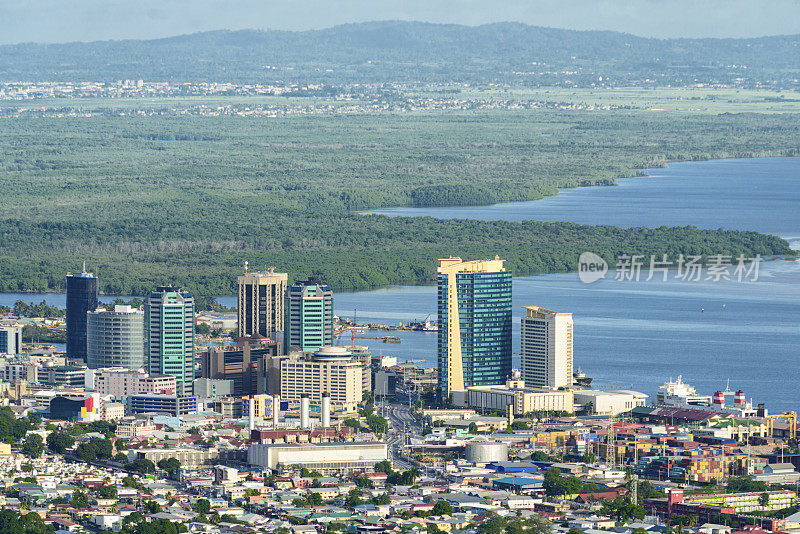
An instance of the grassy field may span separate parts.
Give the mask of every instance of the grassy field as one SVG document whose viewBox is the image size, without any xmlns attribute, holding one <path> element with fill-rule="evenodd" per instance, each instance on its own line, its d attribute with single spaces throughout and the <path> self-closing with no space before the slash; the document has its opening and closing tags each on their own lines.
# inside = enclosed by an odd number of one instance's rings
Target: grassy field
<svg viewBox="0 0 800 534">
<path fill-rule="evenodd" d="M 576 89 L 551 87 L 547 88 L 510 88 L 506 89 L 460 88 L 457 95 L 467 98 L 485 98 L 544 101 L 601 107 L 606 105 L 640 110 L 671 111 L 685 113 L 717 114 L 724 113 L 800 113 L 800 92 L 792 91 L 757 90 L 718 88 L 618 88 Z M 436 95 L 437 91 L 423 91 L 419 94 Z"/>
</svg>

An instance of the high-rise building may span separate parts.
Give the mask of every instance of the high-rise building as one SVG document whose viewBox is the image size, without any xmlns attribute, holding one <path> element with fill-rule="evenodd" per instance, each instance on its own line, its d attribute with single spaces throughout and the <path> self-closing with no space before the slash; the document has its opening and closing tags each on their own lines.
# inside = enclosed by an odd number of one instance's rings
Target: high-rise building
<svg viewBox="0 0 800 534">
<path fill-rule="evenodd" d="M 496 256 L 494 260 L 463 261 L 459 258 L 440 259 L 438 270 L 438 385 L 440 393 L 443 397 L 449 396 L 452 391 L 460 391 L 470 386 L 504 384 L 512 369 L 512 274 L 504 268 L 503 261 Z"/>
<path fill-rule="evenodd" d="M 275 273 L 271 267 L 266 273 L 254 272 L 248 272 L 247 267 L 246 261 L 243 275 L 238 277 L 238 337 L 247 337 L 256 334 L 281 342 L 284 334 L 284 301 L 288 280 L 288 273 Z"/>
<path fill-rule="evenodd" d="M 138 369 L 145 366 L 144 341 L 144 315 L 142 311 L 126 305 L 116 305 L 113 310 L 101 308 L 87 312 L 87 364 L 90 369 L 96 369 L 106 367 L 123 367 L 129 369 Z"/>
<path fill-rule="evenodd" d="M 67 357 L 74 360 L 81 360 L 86 361 L 87 355 L 87 312 L 96 310 L 98 303 L 98 280 L 92 273 L 86 272 L 85 262 L 82 273 L 68 274 L 66 278 L 66 328 L 67 332 L 66 349 Z"/>
<path fill-rule="evenodd" d="M 286 298 L 287 315 L 286 320 L 286 339 L 285 350 L 289 351 L 293 348 L 298 348 L 303 351 L 313 351 L 324 346 L 331 346 L 333 342 L 333 292 L 328 285 L 313 279 L 298 281 L 288 288 Z"/>
<path fill-rule="evenodd" d="M 21 352 L 22 344 L 22 327 L 17 325 L 0 325 L 0 354 L 12 355 L 16 355 Z"/>
<path fill-rule="evenodd" d="M 179 395 L 191 394 L 194 377 L 195 354 L 194 349 L 195 305 L 192 294 L 172 286 L 160 286 L 145 299 L 145 353 L 149 373 L 167 375 L 175 377 Z"/>
<path fill-rule="evenodd" d="M 573 319 L 571 313 L 561 313 L 536 306 L 525 306 L 526 314 L 521 320 L 521 367 L 523 379 L 528 386 L 558 388 L 571 386 L 573 379 Z"/>
<path fill-rule="evenodd" d="M 277 355 L 277 343 L 266 338 L 242 338 L 235 344 L 224 347 L 209 348 L 199 354 L 202 378 L 222 380 L 229 380 L 233 382 L 232 394 L 238 397 L 247 395 L 280 393 L 280 359 Z"/>
<path fill-rule="evenodd" d="M 312 402 L 321 403 L 323 393 L 328 393 L 335 409 L 354 413 L 362 400 L 364 380 L 364 373 L 369 374 L 369 369 L 356 359 L 348 347 L 324 347 L 313 353 L 293 353 L 280 361 L 280 399 L 292 402 L 299 402 L 304 395 L 308 395 Z"/>
</svg>

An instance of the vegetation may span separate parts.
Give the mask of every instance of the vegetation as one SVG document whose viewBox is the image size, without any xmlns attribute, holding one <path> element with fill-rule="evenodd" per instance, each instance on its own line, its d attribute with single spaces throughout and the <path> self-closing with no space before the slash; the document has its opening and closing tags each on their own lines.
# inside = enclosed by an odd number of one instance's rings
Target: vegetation
<svg viewBox="0 0 800 534">
<path fill-rule="evenodd" d="M 596 492 L 598 488 L 597 484 L 585 483 L 579 478 L 571 475 L 563 476 L 557 468 L 551 468 L 546 472 L 543 484 L 545 491 L 548 496 L 561 496 L 582 493 Z"/>
<path fill-rule="evenodd" d="M 26 417 L 16 419 L 12 410 L 8 406 L 0 407 L 0 442 L 9 443 L 14 443 L 20 440 L 30 430 L 35 430 L 38 426 L 38 422 L 41 422 L 41 415 L 38 413 L 30 419 Z"/>
<path fill-rule="evenodd" d="M 47 437 L 46 441 L 48 449 L 55 453 L 62 454 L 74 445 L 75 439 L 69 434 L 64 432 L 52 431 Z"/>
<path fill-rule="evenodd" d="M 16 510 L 4 509 L 0 511 L 0 532 L 7 534 L 50 534 L 56 531 L 52 525 L 45 524 L 43 520 L 39 514 L 34 512 L 21 515 Z"/>
<path fill-rule="evenodd" d="M 106 460 L 112 458 L 113 449 L 113 445 L 110 440 L 93 437 L 87 442 L 80 443 L 75 450 L 75 456 L 86 462 L 89 462 L 97 460 Z"/>
<path fill-rule="evenodd" d="M 317 274 L 339 291 L 373 288 L 393 284 L 433 284 L 436 258 L 453 254 L 468 258 L 501 256 L 517 275 L 575 270 L 579 253 L 591 249 L 610 261 L 620 254 L 789 254 L 786 241 L 752 232 L 704 230 L 693 228 L 620 228 L 560 223 L 481 221 L 358 215 L 352 211 L 395 206 L 465 205 L 538 199 L 563 187 L 614 184 L 617 177 L 636 175 L 640 169 L 674 160 L 798 154 L 798 115 L 672 115 L 641 111 L 589 112 L 497 111 L 320 116 L 263 119 L 236 117 L 169 117 L 11 118 L 0 121 L 0 185 L 5 193 L 0 228 L 0 292 L 64 290 L 64 275 L 82 260 L 99 275 L 102 292 L 143 295 L 157 285 L 172 281 L 202 296 L 231 294 L 244 261 L 288 271 L 293 279 Z"/>
<path fill-rule="evenodd" d="M 22 331 L 22 338 L 25 343 L 35 342 L 40 343 L 66 343 L 66 330 L 62 328 L 52 328 L 35 325 L 24 325 Z"/>
<path fill-rule="evenodd" d="M 22 446 L 22 452 L 29 457 L 34 459 L 40 457 L 44 449 L 44 439 L 38 434 L 30 434 L 25 439 Z"/>
<path fill-rule="evenodd" d="M 399 21 L 386 21 L 343 25 L 326 29 L 296 32 L 280 31 L 215 31 L 147 41 L 129 40 L 61 44 L 24 44 L 0 46 L 0 80 L 101 80 L 138 79 L 173 81 L 294 82 L 458 81 L 480 82 L 497 81 L 543 85 L 586 86 L 630 84 L 655 85 L 681 85 L 699 82 L 754 84 L 765 81 L 783 87 L 796 85 L 800 66 L 797 50 L 798 35 L 737 39 L 655 39 L 614 32 L 589 32 L 538 27 L 517 23 L 497 23 L 474 27 Z M 324 90 L 297 89 L 296 95 L 326 94 Z"/>
</svg>

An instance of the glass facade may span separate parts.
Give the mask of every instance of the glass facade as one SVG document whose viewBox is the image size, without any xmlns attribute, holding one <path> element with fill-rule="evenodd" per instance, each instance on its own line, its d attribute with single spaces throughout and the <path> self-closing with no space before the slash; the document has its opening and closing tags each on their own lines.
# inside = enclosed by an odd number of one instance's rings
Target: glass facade
<svg viewBox="0 0 800 534">
<path fill-rule="evenodd" d="M 86 361 L 87 357 L 87 312 L 95 310 L 98 306 L 98 279 L 91 273 L 84 272 L 66 276 L 66 327 L 67 331 L 66 350 L 68 358 Z"/>
<path fill-rule="evenodd" d="M 188 395 L 192 390 L 195 360 L 194 337 L 195 316 L 194 301 L 192 294 L 170 286 L 164 286 L 150 293 L 145 303 L 145 349 L 148 371 L 152 374 L 162 374 L 175 377 L 180 395 Z"/>
<path fill-rule="evenodd" d="M 438 355 L 439 388 L 442 395 L 447 395 L 448 373 L 448 360 L 449 326 L 448 276 L 456 276 L 457 307 L 460 336 L 464 387 L 483 385 L 503 384 L 512 372 L 512 273 L 507 271 L 495 272 L 461 272 L 453 274 L 440 274 L 438 278 L 438 312 L 439 322 Z"/>
<path fill-rule="evenodd" d="M 292 347 L 297 347 L 304 351 L 313 351 L 325 346 L 333 346 L 333 293 L 330 287 L 324 283 L 312 280 L 307 281 L 297 282 L 288 288 L 286 302 L 287 308 L 286 321 L 286 347 L 287 351 Z"/>
<path fill-rule="evenodd" d="M 144 339 L 144 313 L 127 306 L 117 306 L 115 310 L 98 309 L 87 314 L 87 366 L 93 369 L 107 367 L 123 367 L 129 369 L 138 369 L 145 366 Z"/>
</svg>

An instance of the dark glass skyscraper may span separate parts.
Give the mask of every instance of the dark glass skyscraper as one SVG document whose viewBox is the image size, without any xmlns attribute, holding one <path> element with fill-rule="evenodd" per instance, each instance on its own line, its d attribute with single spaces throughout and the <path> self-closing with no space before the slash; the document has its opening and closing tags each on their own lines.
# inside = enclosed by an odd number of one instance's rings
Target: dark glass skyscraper
<svg viewBox="0 0 800 534">
<path fill-rule="evenodd" d="M 67 358 L 87 360 L 87 312 L 95 310 L 98 306 L 98 280 L 92 273 L 86 272 L 85 265 L 82 273 L 68 274 L 66 278 L 66 318 L 67 338 L 66 346 Z"/>
<path fill-rule="evenodd" d="M 512 274 L 504 269 L 502 260 L 496 257 L 492 260 L 462 262 L 460 258 L 439 259 L 438 278 L 438 318 L 439 322 L 438 351 L 439 390 L 442 396 L 449 396 L 452 391 L 480 385 L 504 384 L 512 372 Z"/>
</svg>

